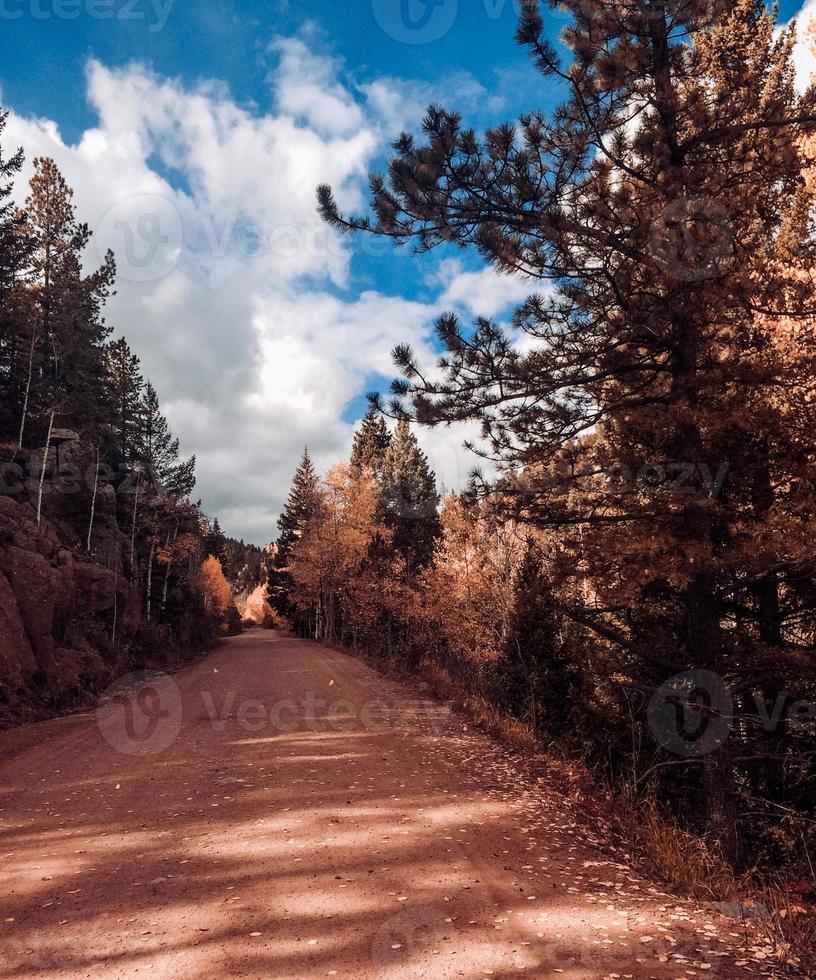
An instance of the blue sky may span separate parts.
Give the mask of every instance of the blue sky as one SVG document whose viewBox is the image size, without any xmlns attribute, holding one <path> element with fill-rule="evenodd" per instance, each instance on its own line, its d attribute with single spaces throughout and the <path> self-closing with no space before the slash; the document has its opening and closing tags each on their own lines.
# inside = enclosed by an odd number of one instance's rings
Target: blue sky
<svg viewBox="0 0 816 980">
<path fill-rule="evenodd" d="M 557 98 L 551 84 L 538 77 L 514 40 L 515 0 L 431 0 L 368 0 L 0 0 L 0 97 L 13 112 L 6 141 L 55 158 L 76 190 L 77 208 L 95 231 L 96 253 L 113 246 L 120 265 L 119 291 L 109 307 L 109 321 L 138 352 L 185 450 L 199 456 L 199 495 L 228 531 L 261 543 L 271 540 L 292 471 L 306 442 L 323 468 L 346 455 L 365 392 L 391 376 L 389 351 L 397 341 L 412 342 L 424 358 L 433 358 L 432 324 L 443 310 L 502 317 L 525 294 L 525 284 L 498 277 L 463 252 L 417 257 L 383 243 L 341 240 L 321 226 L 314 214 L 314 186 L 322 179 L 334 183 L 344 206 L 360 209 L 366 200 L 365 173 L 382 165 L 399 130 L 414 127 L 431 99 L 459 109 L 479 129 L 534 107 L 547 109 Z M 422 440 L 446 488 L 463 482 L 471 462 L 460 449 L 463 432 L 423 433 Z M 797 13 L 797 0 L 783 0 L 782 21 Z M 552 13 L 553 36 L 563 24 L 562 15 Z"/>
</svg>

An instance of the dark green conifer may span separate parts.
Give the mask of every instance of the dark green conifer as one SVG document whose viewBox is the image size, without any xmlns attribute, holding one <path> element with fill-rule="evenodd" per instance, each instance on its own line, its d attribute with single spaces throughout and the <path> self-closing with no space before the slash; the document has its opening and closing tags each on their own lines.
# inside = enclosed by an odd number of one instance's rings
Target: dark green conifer
<svg viewBox="0 0 816 980">
<path fill-rule="evenodd" d="M 107 345 L 106 359 L 109 412 L 113 434 L 114 450 L 119 462 L 127 466 L 132 465 L 136 451 L 141 409 L 143 402 L 145 383 L 141 373 L 139 358 L 132 352 L 124 337 Z"/>
<path fill-rule="evenodd" d="M 148 479 L 171 495 L 181 497 L 189 495 L 195 485 L 195 457 L 179 462 L 179 440 L 173 437 L 166 420 L 161 412 L 157 392 L 148 381 L 140 408 L 139 425 L 136 442 L 136 459 Z"/>
<path fill-rule="evenodd" d="M 278 521 L 278 527 L 281 532 L 277 542 L 277 548 L 269 569 L 269 603 L 278 613 L 288 620 L 296 631 L 303 633 L 308 632 L 308 624 L 303 622 L 291 600 L 292 582 L 288 572 L 288 566 L 293 546 L 302 538 L 319 502 L 319 479 L 306 448 L 295 474 L 286 505 Z"/>
<path fill-rule="evenodd" d="M 570 664 L 563 636 L 563 625 L 556 609 L 553 590 L 544 568 L 542 552 L 535 542 L 529 540 L 514 583 L 513 606 L 506 643 L 505 666 L 501 673 L 502 689 L 499 696 L 506 708 L 538 729 L 555 738 L 563 736 L 569 729 L 578 683 L 578 675 Z"/>
<path fill-rule="evenodd" d="M 0 151 L 0 439 L 17 437 L 27 388 L 28 366 L 32 354 L 31 323 L 16 294 L 21 270 L 30 247 L 30 240 L 23 233 L 23 220 L 15 210 L 11 197 L 13 182 L 23 164 L 23 151 L 19 148 L 6 159 Z M 7 111 L 0 110 L 0 137 L 6 125 Z"/>
<path fill-rule="evenodd" d="M 435 540 L 439 532 L 438 507 L 439 500 L 435 477 L 407 421 L 400 420 L 385 456 L 381 480 L 383 505 L 386 523 L 394 530 L 394 547 L 405 560 L 409 573 L 427 564 L 432 557 Z"/>
<path fill-rule="evenodd" d="M 381 479 L 386 455 L 392 439 L 382 416 L 376 409 L 371 408 L 364 417 L 355 435 L 350 461 L 353 468 L 358 472 L 367 467 L 373 471 L 378 480 Z"/>
<path fill-rule="evenodd" d="M 103 420 L 105 343 L 109 330 L 104 321 L 102 309 L 112 287 L 115 273 L 113 254 L 108 251 L 104 264 L 86 276 L 83 272 L 83 256 L 91 237 L 90 228 L 76 219 L 73 194 L 53 160 L 42 157 L 34 159 L 34 174 L 30 181 L 31 192 L 26 201 L 24 234 L 31 240 L 32 246 L 26 276 L 35 300 L 33 357 L 35 369 L 28 410 L 33 414 L 46 415 L 52 411 L 72 417 L 84 432 L 88 432 Z"/>
</svg>

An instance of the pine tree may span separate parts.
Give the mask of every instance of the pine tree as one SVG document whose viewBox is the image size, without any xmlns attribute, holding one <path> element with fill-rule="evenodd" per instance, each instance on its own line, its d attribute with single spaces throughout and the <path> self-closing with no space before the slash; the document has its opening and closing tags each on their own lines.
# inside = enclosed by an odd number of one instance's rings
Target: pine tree
<svg viewBox="0 0 816 980">
<path fill-rule="evenodd" d="M 571 728 L 571 711 L 577 693 L 578 677 L 570 662 L 561 634 L 563 629 L 553 588 L 543 569 L 543 557 L 540 547 L 530 538 L 513 583 L 513 603 L 505 649 L 505 665 L 501 672 L 502 684 L 499 699 L 511 710 L 520 714 L 536 728 L 555 738 L 562 738 Z"/>
<path fill-rule="evenodd" d="M 25 205 L 25 233 L 33 245 L 26 274 L 36 302 L 34 325 L 36 366 L 33 407 L 41 416 L 53 411 L 69 416 L 86 430 L 92 428 L 100 418 L 104 395 L 104 342 L 109 332 L 101 313 L 115 275 L 113 255 L 109 252 L 102 267 L 85 277 L 82 272 L 82 257 L 91 236 L 88 226 L 77 221 L 73 201 L 73 193 L 51 158 L 35 158 L 30 194 Z"/>
<path fill-rule="evenodd" d="M 294 476 L 286 505 L 278 521 L 279 535 L 276 551 L 269 570 L 269 602 L 273 609 L 288 620 L 301 633 L 308 633 L 308 621 L 293 601 L 294 587 L 288 568 L 294 546 L 302 539 L 319 504 L 320 498 L 320 483 L 308 452 L 306 448 Z"/>
<path fill-rule="evenodd" d="M 133 464 L 137 450 L 137 440 L 140 424 L 140 414 L 143 402 L 145 385 L 140 368 L 140 362 L 137 356 L 133 354 L 125 339 L 122 338 L 107 345 L 106 356 L 108 400 L 111 423 L 114 433 L 115 451 L 119 462 L 129 466 Z"/>
<path fill-rule="evenodd" d="M 228 555 L 228 540 L 221 527 L 219 520 L 215 518 L 211 522 L 207 521 L 204 539 L 204 547 L 205 555 L 216 559 L 220 563 L 225 575 L 230 578 L 231 570 Z"/>
<path fill-rule="evenodd" d="M 14 178 L 20 173 L 24 160 L 23 148 L 19 148 L 5 160 L 0 152 L 0 301 L 7 296 L 16 279 L 19 268 L 19 262 L 17 233 L 22 219 L 15 211 L 11 198 Z M 8 111 L 0 109 L 0 138 L 7 124 Z"/>
<path fill-rule="evenodd" d="M 371 407 L 365 416 L 355 434 L 350 462 L 354 470 L 358 472 L 367 467 L 371 469 L 378 480 L 381 478 L 386 454 L 391 442 L 391 437 L 381 414 Z"/>
<path fill-rule="evenodd" d="M 439 496 L 437 492 L 435 476 L 429 466 L 427 458 L 420 448 L 408 422 L 402 419 L 398 424 L 383 461 L 381 481 L 381 493 L 386 523 L 394 532 L 394 548 L 405 560 L 408 571 L 412 573 L 427 564 L 432 557 L 434 544 L 439 532 L 438 510 Z"/>
<path fill-rule="evenodd" d="M 301 538 L 314 512 L 319 495 L 319 481 L 307 448 L 295 473 L 285 508 L 278 521 L 280 533 L 277 544 L 278 548 L 278 557 L 282 565 L 286 563 L 292 546 Z"/>
<path fill-rule="evenodd" d="M 25 264 L 30 243 L 24 232 L 22 216 L 16 212 L 10 199 L 14 180 L 23 165 L 23 152 L 21 147 L 5 160 L 0 150 L 0 438 L 18 435 L 26 395 L 30 387 L 27 382 L 32 354 L 32 335 L 30 319 L 26 314 L 18 288 L 21 271 Z M 6 126 L 8 113 L 0 108 L 0 139 Z"/>
<path fill-rule="evenodd" d="M 195 485 L 195 457 L 179 463 L 179 440 L 172 435 L 166 419 L 161 412 L 157 393 L 152 384 L 148 382 L 139 409 L 139 424 L 136 436 L 136 448 L 135 457 L 146 479 L 160 487 L 173 496 L 181 498 L 189 495 Z"/>
</svg>

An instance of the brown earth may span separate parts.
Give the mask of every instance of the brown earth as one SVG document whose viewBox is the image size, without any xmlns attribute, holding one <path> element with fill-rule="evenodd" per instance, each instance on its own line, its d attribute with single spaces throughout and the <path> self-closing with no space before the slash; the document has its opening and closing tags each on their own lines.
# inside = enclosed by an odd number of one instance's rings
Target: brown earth
<svg viewBox="0 0 816 980">
<path fill-rule="evenodd" d="M 304 642 L 255 631 L 228 641 L 209 658 L 171 678 L 133 679 L 126 692 L 90 713 L 20 728 L 0 736 L 0 978 L 159 977 L 355 978 L 470 977 L 666 978 L 774 976 L 767 951 L 743 922 L 677 899 L 641 877 L 563 788 L 544 774 L 530 775 L 509 752 L 412 686 L 386 679 L 356 659 Z"/>
</svg>

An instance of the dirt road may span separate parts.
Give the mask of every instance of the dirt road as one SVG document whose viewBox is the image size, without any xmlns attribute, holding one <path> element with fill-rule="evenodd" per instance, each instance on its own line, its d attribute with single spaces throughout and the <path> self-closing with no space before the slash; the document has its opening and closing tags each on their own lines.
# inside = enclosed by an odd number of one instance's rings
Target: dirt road
<svg viewBox="0 0 816 980">
<path fill-rule="evenodd" d="M 530 778 L 505 750 L 411 686 L 391 682 L 356 660 L 307 642 L 255 631 L 227 642 L 205 661 L 171 678 L 134 681 L 95 712 L 0 734 L 0 977 L 102 977 L 257 978 L 565 977 L 580 980 L 608 977 L 663 978 L 773 976 L 764 953 L 741 922 L 672 898 L 630 870 L 628 859 L 584 825 L 573 802 L 542 777 Z"/>
</svg>

